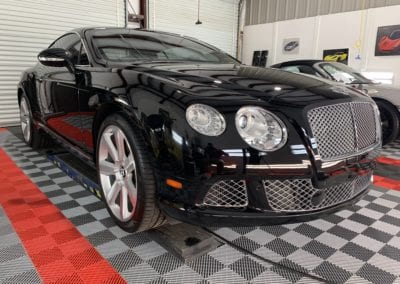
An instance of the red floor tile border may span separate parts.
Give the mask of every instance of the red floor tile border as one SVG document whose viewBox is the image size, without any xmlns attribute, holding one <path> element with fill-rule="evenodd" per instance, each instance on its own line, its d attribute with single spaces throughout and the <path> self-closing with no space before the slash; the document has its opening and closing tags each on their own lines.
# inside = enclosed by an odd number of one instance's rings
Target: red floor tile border
<svg viewBox="0 0 400 284">
<path fill-rule="evenodd" d="M 379 158 L 378 156 L 377 162 L 382 164 L 386 164 L 396 166 L 400 166 L 400 160 L 386 157 L 382 156 L 380 156 Z"/>
<path fill-rule="evenodd" d="M 2 149 L 0 149 L 0 203 L 8 216 L 16 232 L 19 236 L 27 252 L 44 283 L 127 283 L 114 269 L 76 229 L 74 225 L 64 216 L 30 180 Z"/>
<path fill-rule="evenodd" d="M 392 179 L 385 177 L 374 175 L 374 185 L 375 185 L 389 189 L 393 190 L 400 191 L 400 181 Z"/>
</svg>

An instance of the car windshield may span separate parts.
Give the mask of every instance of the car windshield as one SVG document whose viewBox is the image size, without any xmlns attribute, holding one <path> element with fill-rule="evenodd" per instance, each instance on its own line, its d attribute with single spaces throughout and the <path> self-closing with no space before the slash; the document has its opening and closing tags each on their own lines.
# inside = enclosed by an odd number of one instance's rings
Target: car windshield
<svg viewBox="0 0 400 284">
<path fill-rule="evenodd" d="M 164 61 L 168 62 L 177 61 L 205 62 L 216 63 L 238 63 L 234 58 L 223 52 L 209 45 L 190 38 L 168 34 L 142 31 L 135 31 L 123 30 L 123 32 L 108 34 L 96 33 L 92 35 L 92 44 L 98 56 L 108 61 L 123 62 L 141 62 Z"/>
<path fill-rule="evenodd" d="M 330 77 L 336 81 L 341 82 L 348 84 L 374 84 L 374 82 L 368 79 L 361 74 L 360 73 L 344 64 L 335 62 L 332 62 L 328 63 L 321 63 L 317 66 L 319 67 L 325 71 Z"/>
</svg>

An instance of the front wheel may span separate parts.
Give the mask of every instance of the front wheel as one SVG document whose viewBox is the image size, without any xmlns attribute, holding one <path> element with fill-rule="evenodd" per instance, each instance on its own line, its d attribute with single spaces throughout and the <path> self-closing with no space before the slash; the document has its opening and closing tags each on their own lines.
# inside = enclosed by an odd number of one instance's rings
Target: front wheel
<svg viewBox="0 0 400 284">
<path fill-rule="evenodd" d="M 99 180 L 102 192 L 102 196 L 106 204 L 107 209 L 114 220 L 121 228 L 129 232 L 144 231 L 159 226 L 165 222 L 165 217 L 159 209 L 156 203 L 156 177 L 150 159 L 139 131 L 134 132 L 134 129 L 123 116 L 115 114 L 106 118 L 100 129 L 97 144 L 97 165 Z"/>
<path fill-rule="evenodd" d="M 394 141 L 397 137 L 399 133 L 399 124 L 400 126 L 399 118 L 399 114 L 397 110 L 393 106 L 388 103 L 378 100 L 377 99 L 376 103 L 379 109 L 382 125 L 382 145 L 385 145 L 389 143 Z"/>
</svg>

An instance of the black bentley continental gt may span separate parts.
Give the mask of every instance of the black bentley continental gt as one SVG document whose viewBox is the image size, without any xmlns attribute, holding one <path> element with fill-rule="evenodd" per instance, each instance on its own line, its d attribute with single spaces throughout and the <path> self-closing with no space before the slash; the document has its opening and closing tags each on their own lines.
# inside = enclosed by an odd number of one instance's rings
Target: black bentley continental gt
<svg viewBox="0 0 400 284">
<path fill-rule="evenodd" d="M 292 222 L 314 218 L 354 203 L 367 191 L 372 179 L 372 173 L 381 143 L 379 114 L 376 105 L 372 99 L 353 88 L 324 80 L 275 69 L 244 66 L 227 54 L 203 42 L 187 37 L 166 33 L 118 28 L 86 28 L 74 30 L 60 37 L 38 55 L 38 65 L 23 72 L 18 88 L 22 130 L 26 143 L 35 148 L 44 146 L 48 134 L 87 163 L 97 168 L 102 195 L 109 212 L 119 226 L 130 232 L 150 229 L 166 222 L 166 216 L 194 224 L 228 226 L 263 225 Z"/>
</svg>

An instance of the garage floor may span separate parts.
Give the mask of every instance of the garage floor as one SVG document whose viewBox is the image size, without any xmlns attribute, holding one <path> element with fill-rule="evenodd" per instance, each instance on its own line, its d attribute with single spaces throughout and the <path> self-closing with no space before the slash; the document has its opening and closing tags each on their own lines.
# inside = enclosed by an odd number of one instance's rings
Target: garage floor
<svg viewBox="0 0 400 284">
<path fill-rule="evenodd" d="M 328 217 L 310 222 L 278 226 L 222 228 L 208 228 L 226 241 L 215 250 L 191 261 L 183 262 L 156 242 L 149 233 L 128 234 L 116 227 L 101 202 L 96 196 L 73 180 L 47 159 L 46 155 L 33 151 L 8 130 L 0 129 L 0 283 L 125 283 L 316 283 L 320 282 L 339 283 L 400 283 L 400 141 L 385 148 L 382 152 L 375 178 L 375 182 L 367 196 L 351 209 L 344 210 Z"/>
</svg>

